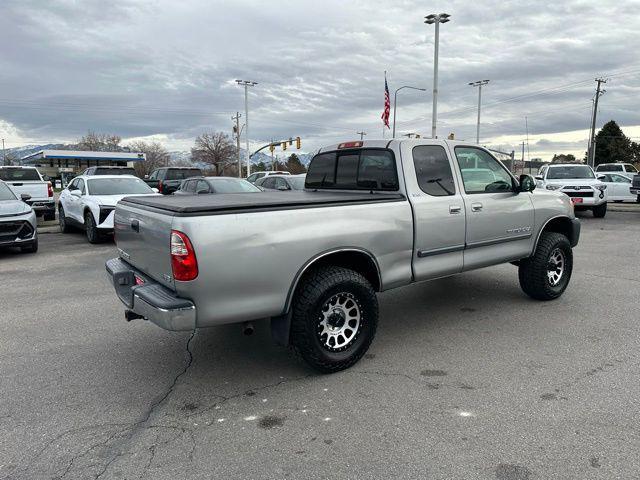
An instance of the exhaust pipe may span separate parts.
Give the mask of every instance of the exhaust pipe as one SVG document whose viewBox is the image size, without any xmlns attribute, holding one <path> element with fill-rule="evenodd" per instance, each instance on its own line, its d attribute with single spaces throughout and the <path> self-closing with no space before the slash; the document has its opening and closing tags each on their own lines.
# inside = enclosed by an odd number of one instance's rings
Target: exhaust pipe
<svg viewBox="0 0 640 480">
<path fill-rule="evenodd" d="M 243 333 L 245 336 L 249 336 L 253 334 L 254 330 L 254 326 L 252 322 L 243 322 L 242 329 Z"/>
<path fill-rule="evenodd" d="M 141 319 L 145 318 L 141 315 L 136 313 L 131 310 L 126 309 L 125 312 L 125 318 L 127 322 L 129 322 L 136 319 Z"/>
</svg>

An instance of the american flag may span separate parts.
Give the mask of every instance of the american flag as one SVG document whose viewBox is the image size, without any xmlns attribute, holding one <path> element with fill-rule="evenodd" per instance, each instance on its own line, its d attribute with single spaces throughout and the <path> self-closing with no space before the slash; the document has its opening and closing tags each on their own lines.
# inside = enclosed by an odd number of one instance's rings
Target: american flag
<svg viewBox="0 0 640 480">
<path fill-rule="evenodd" d="M 390 128 L 389 124 L 390 108 L 390 98 L 386 75 L 385 76 L 385 84 L 384 105 L 384 109 L 381 118 L 383 120 L 383 124 L 388 128 Z"/>
</svg>

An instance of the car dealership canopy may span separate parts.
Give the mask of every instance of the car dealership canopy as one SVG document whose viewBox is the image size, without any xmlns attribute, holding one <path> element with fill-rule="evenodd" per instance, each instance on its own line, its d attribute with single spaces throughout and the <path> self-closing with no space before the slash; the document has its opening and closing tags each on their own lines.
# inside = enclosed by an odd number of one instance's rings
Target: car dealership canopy
<svg viewBox="0 0 640 480">
<path fill-rule="evenodd" d="M 61 176 L 62 173 L 77 173 L 87 167 L 100 165 L 109 166 L 117 165 L 120 166 L 132 166 L 134 162 L 146 160 L 145 154 L 141 152 L 113 152 L 91 151 L 63 150 L 41 150 L 21 158 L 21 163 L 31 165 L 37 166 L 41 172 L 53 178 Z"/>
</svg>

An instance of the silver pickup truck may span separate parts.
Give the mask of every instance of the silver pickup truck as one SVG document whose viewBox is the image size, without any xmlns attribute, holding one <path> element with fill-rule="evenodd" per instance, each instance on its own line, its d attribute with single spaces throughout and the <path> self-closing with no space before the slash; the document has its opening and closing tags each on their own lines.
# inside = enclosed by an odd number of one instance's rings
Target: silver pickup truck
<svg viewBox="0 0 640 480">
<path fill-rule="evenodd" d="M 580 227 L 568 195 L 535 188 L 535 180 L 526 174 L 517 179 L 488 151 L 475 145 L 452 141 L 423 139 L 347 142 L 323 148 L 311 160 L 304 191 L 248 193 L 171 197 L 132 197 L 121 200 L 116 207 L 114 227 L 119 256 L 106 262 L 107 273 L 125 307 L 126 319 L 144 318 L 167 330 L 187 330 L 229 323 L 244 323 L 269 317 L 275 341 L 293 347 L 311 366 L 325 373 L 348 368 L 361 358 L 374 338 L 378 317 L 377 292 L 506 262 L 517 265 L 522 290 L 537 300 L 557 299 L 568 286 L 572 271 L 572 249 L 578 242 Z"/>
</svg>

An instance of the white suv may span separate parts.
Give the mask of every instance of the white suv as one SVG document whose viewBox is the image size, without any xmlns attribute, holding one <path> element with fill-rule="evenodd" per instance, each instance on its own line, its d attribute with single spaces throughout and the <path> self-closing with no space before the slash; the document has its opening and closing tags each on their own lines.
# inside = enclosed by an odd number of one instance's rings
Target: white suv
<svg viewBox="0 0 640 480">
<path fill-rule="evenodd" d="M 255 183 L 258 179 L 268 176 L 277 175 L 290 175 L 290 172 L 284 171 L 260 171 L 262 172 L 257 172 L 250 175 L 250 176 L 245 179 L 251 183 Z"/>
<path fill-rule="evenodd" d="M 552 164 L 541 167 L 536 178 L 538 186 L 549 190 L 562 192 L 570 197 L 576 211 L 592 209 L 594 217 L 601 218 L 606 215 L 607 207 L 607 187 L 596 175 L 590 166 L 582 164 Z"/>
<path fill-rule="evenodd" d="M 624 176 L 632 180 L 634 176 L 639 173 L 635 166 L 629 163 L 606 163 L 598 165 L 595 170 L 596 174 L 616 173 Z"/>
</svg>

